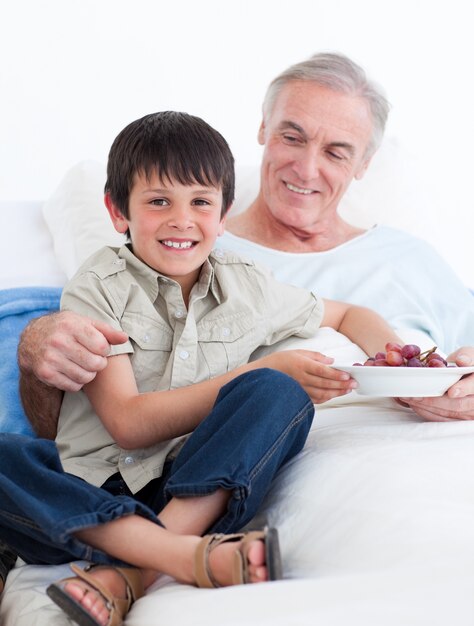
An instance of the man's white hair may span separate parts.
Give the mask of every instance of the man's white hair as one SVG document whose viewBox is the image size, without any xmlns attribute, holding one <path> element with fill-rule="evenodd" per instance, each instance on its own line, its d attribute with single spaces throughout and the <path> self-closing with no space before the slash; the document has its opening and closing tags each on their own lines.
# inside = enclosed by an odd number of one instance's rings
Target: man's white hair
<svg viewBox="0 0 474 626">
<path fill-rule="evenodd" d="M 344 55 L 337 53 L 327 53 L 316 53 L 305 61 L 292 65 L 276 77 L 269 85 L 263 103 L 263 116 L 266 121 L 272 111 L 278 96 L 283 88 L 291 81 L 310 81 L 337 92 L 360 97 L 366 100 L 372 115 L 373 125 L 372 137 L 367 152 L 369 157 L 376 151 L 382 140 L 390 106 L 388 101 L 382 89 L 375 83 L 367 78 L 365 71 L 357 64 Z"/>
</svg>

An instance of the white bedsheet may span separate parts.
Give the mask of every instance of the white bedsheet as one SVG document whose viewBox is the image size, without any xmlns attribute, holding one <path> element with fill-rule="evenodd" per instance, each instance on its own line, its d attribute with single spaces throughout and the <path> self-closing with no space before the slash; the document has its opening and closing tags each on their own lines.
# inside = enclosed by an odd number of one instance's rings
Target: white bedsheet
<svg viewBox="0 0 474 626">
<path fill-rule="evenodd" d="M 440 625 L 473 626 L 474 616 L 474 422 L 426 423 L 391 400 L 369 399 L 354 395 L 319 407 L 305 450 L 279 474 L 256 522 L 266 519 L 280 531 L 285 581 L 215 590 L 200 590 L 162 577 L 134 607 L 125 623 L 130 626 L 288 626 L 356 626 L 436 626 Z M 1 607 L 0 622 L 2 626 L 63 626 L 70 623 L 44 594 L 45 585 L 68 573 L 68 566 L 46 567 L 21 565 L 10 574 Z M 335 332 L 323 328 L 310 346 L 335 353 L 338 359 L 356 360 L 359 350 Z"/>
</svg>

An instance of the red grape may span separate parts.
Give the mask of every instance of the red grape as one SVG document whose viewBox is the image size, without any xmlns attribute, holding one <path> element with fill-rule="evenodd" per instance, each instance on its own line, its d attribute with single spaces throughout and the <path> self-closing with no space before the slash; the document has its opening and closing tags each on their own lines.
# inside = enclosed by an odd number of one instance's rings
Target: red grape
<svg viewBox="0 0 474 626">
<path fill-rule="evenodd" d="M 414 357 L 416 357 L 420 355 L 420 349 L 417 345 L 413 344 L 407 344 L 402 347 L 401 353 L 404 358 L 408 360 Z"/>
<path fill-rule="evenodd" d="M 387 352 L 392 351 L 401 352 L 402 348 L 398 343 L 390 342 L 388 342 L 385 346 L 386 353 Z"/>
<path fill-rule="evenodd" d="M 405 364 L 405 361 L 400 351 L 390 350 L 386 352 L 386 359 L 387 363 L 391 366 L 400 366 Z"/>
<path fill-rule="evenodd" d="M 426 362 L 429 367 L 432 361 L 439 361 L 442 365 L 446 366 L 447 365 L 447 361 L 440 355 L 435 352 L 434 353 L 428 354 L 426 358 Z M 439 363 L 436 365 L 431 365 L 432 366 L 440 367 Z"/>
<path fill-rule="evenodd" d="M 429 367 L 446 367 L 443 360 L 441 359 L 430 359 L 430 360 L 426 362 L 426 366 Z"/>
<path fill-rule="evenodd" d="M 406 366 L 409 367 L 422 367 L 424 366 L 422 361 L 416 357 L 411 357 L 413 358 L 408 359 L 406 363 Z"/>
</svg>

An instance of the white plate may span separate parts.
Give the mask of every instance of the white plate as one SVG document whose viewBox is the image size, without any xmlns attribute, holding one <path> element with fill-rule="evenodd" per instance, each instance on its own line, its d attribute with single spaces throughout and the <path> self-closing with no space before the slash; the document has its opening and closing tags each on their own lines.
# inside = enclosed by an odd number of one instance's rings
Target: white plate
<svg viewBox="0 0 474 626">
<path fill-rule="evenodd" d="M 412 368 L 408 367 L 368 366 L 348 366 L 334 363 L 335 368 L 349 373 L 358 383 L 357 393 L 363 395 L 385 397 L 431 397 L 444 395 L 445 391 L 463 376 L 474 372 L 474 367 L 456 367 L 434 368 L 424 367 Z"/>
</svg>

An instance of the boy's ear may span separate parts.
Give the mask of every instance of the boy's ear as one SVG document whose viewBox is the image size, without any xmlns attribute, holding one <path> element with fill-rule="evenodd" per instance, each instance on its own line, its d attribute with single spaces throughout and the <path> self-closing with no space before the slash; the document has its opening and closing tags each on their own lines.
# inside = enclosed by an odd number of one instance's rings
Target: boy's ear
<svg viewBox="0 0 474 626">
<path fill-rule="evenodd" d="M 116 231 L 122 234 L 126 233 L 128 229 L 128 222 L 121 212 L 112 201 L 109 193 L 106 193 L 104 197 L 104 202 L 108 211 L 110 217 Z"/>
<path fill-rule="evenodd" d="M 226 219 L 229 211 L 231 210 L 232 206 L 231 204 L 231 206 L 226 213 L 222 218 L 219 224 L 218 230 L 217 232 L 217 236 L 221 236 L 224 234 Z"/>
</svg>

